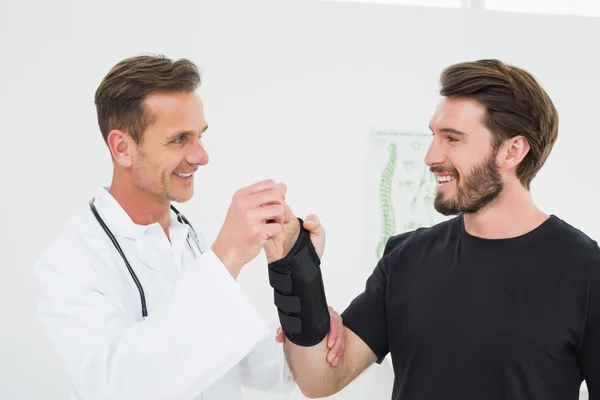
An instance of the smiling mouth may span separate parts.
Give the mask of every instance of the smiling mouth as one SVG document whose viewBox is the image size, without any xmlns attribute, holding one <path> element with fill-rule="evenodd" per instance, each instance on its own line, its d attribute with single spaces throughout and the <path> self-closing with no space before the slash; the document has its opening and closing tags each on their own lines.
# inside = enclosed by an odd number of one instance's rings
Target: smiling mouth
<svg viewBox="0 0 600 400">
<path fill-rule="evenodd" d="M 192 176 L 194 174 L 192 173 L 175 173 L 173 174 L 181 178 L 188 178 Z"/>
<path fill-rule="evenodd" d="M 438 185 L 442 185 L 453 181 L 457 179 L 456 178 L 454 175 L 437 175 L 436 173 L 436 182 Z"/>
</svg>

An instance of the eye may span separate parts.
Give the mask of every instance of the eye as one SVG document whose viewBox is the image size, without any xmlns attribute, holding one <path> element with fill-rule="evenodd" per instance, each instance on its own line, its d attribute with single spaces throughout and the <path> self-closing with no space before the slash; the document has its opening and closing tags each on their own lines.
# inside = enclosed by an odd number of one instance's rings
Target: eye
<svg viewBox="0 0 600 400">
<path fill-rule="evenodd" d="M 455 138 L 450 136 L 448 138 L 449 143 L 450 142 L 456 142 L 459 140 Z"/>
<path fill-rule="evenodd" d="M 186 136 L 184 135 L 182 135 L 178 137 L 172 141 L 172 142 L 176 144 L 180 144 L 184 142 L 186 138 Z"/>
</svg>

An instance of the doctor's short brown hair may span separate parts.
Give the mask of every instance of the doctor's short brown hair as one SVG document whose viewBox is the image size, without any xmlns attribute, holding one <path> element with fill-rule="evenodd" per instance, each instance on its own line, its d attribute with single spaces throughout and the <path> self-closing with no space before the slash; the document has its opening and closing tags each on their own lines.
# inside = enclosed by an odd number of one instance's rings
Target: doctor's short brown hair
<svg viewBox="0 0 600 400">
<path fill-rule="evenodd" d="M 520 68 L 506 64 L 496 59 L 481 60 L 458 63 L 445 68 L 441 75 L 441 95 L 447 97 L 461 97 L 474 99 L 485 108 L 484 124 L 493 134 L 493 146 L 496 151 L 506 139 L 521 135 L 528 141 L 530 149 L 517 168 L 517 176 L 525 188 L 530 189 L 530 184 L 547 159 L 557 138 L 558 130 L 558 113 L 549 96 L 531 73 Z"/>
<path fill-rule="evenodd" d="M 152 122 L 152 117 L 144 106 L 144 101 L 147 96 L 154 93 L 177 92 L 185 91 L 192 92 L 199 88 L 201 80 L 199 70 L 194 63 L 186 59 L 172 60 L 162 55 L 139 55 L 122 60 L 113 67 L 103 79 L 95 93 L 95 102 L 99 127 L 105 142 L 111 130 L 118 129 L 127 132 L 137 144 L 142 143 L 143 133 Z"/>
</svg>

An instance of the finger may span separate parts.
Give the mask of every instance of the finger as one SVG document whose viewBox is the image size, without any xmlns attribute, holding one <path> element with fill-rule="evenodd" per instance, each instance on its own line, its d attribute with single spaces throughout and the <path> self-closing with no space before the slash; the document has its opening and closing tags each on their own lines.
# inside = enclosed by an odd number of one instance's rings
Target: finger
<svg viewBox="0 0 600 400">
<path fill-rule="evenodd" d="M 278 186 L 280 190 L 281 194 L 283 198 L 284 199 L 285 199 L 287 192 L 287 185 L 286 185 L 283 183 L 278 183 Z"/>
<path fill-rule="evenodd" d="M 278 204 L 283 204 L 284 200 L 280 190 L 277 188 L 271 188 L 251 195 L 248 197 L 248 201 L 247 205 L 251 208 L 256 208 L 267 205 Z"/>
<path fill-rule="evenodd" d="M 339 361 L 343 356 L 345 348 L 344 342 L 345 341 L 341 339 L 337 341 L 336 346 L 328 351 L 327 359 L 330 364 L 330 365 L 334 366 L 338 365 Z"/>
<path fill-rule="evenodd" d="M 327 345 L 329 349 L 333 348 L 339 336 L 339 329 L 337 325 L 332 318 L 331 322 L 330 326 L 331 326 L 328 336 L 328 340 Z"/>
<path fill-rule="evenodd" d="M 330 315 L 330 331 L 328 335 L 328 340 L 327 345 L 330 350 L 333 346 L 335 342 L 335 338 L 333 337 L 334 333 L 334 323 L 335 321 L 333 317 L 333 314 L 335 311 L 332 306 L 329 305 L 328 308 Z"/>
<path fill-rule="evenodd" d="M 275 340 L 279 343 L 283 343 L 285 340 L 285 336 L 281 328 L 278 328 L 277 333 Z"/>
<path fill-rule="evenodd" d="M 335 342 L 335 344 L 331 350 L 332 353 L 336 354 L 336 357 L 341 357 L 344 351 L 344 344 L 345 340 L 342 339 L 345 339 L 341 336 L 344 334 L 340 334 L 340 335 L 339 339 Z"/>
<path fill-rule="evenodd" d="M 265 233 L 268 239 L 274 238 L 282 232 L 283 227 L 281 224 L 277 223 L 267 223 L 261 227 L 261 231 Z"/>
<path fill-rule="evenodd" d="M 264 221 L 275 222 L 281 224 L 283 223 L 284 208 L 283 205 L 266 205 L 255 210 L 251 212 L 252 218 L 256 221 Z M 274 219 L 276 221 L 270 221 Z"/>
<path fill-rule="evenodd" d="M 271 189 L 279 189 L 277 183 L 272 179 L 267 179 L 247 186 L 240 191 L 244 194 L 252 194 L 260 192 Z"/>
<path fill-rule="evenodd" d="M 346 339 L 347 337 L 346 332 L 342 321 L 340 318 L 341 329 L 342 329 L 339 342 L 340 342 L 340 349 L 337 353 L 338 357 L 342 357 L 345 351 Z"/>
<path fill-rule="evenodd" d="M 327 355 L 327 360 L 333 367 L 333 363 L 334 361 L 337 357 L 335 353 L 331 350 L 330 350 Z"/>
</svg>

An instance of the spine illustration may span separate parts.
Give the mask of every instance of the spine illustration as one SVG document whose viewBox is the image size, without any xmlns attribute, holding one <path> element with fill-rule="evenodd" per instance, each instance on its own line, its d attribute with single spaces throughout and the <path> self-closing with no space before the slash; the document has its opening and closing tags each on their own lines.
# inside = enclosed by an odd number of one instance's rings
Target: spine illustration
<svg viewBox="0 0 600 400">
<path fill-rule="evenodd" d="M 380 204 L 382 220 L 382 228 L 380 240 L 376 250 L 376 254 L 379 259 L 382 256 L 388 239 L 395 233 L 396 225 L 391 194 L 392 186 L 392 180 L 396 165 L 397 148 L 395 143 L 390 143 L 388 147 L 389 154 L 389 158 L 385 167 L 382 173 L 380 185 Z"/>
</svg>

